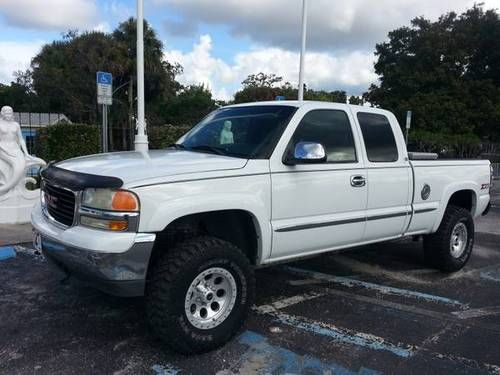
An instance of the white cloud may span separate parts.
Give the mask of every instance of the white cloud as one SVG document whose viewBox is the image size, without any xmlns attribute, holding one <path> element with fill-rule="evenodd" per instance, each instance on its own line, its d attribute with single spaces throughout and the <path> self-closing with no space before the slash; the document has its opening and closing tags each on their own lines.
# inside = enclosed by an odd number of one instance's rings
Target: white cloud
<svg viewBox="0 0 500 375">
<path fill-rule="evenodd" d="M 212 38 L 208 35 L 203 35 L 191 51 L 185 53 L 175 50 L 165 52 L 165 57 L 168 61 L 180 63 L 184 68 L 184 74 L 178 78 L 184 84 L 205 84 L 210 88 L 216 98 L 225 100 L 230 99 L 233 93 L 240 87 L 240 83 L 250 74 L 262 72 L 267 73 L 275 73 L 296 86 L 298 79 L 298 69 L 299 57 L 298 53 L 275 47 L 256 48 L 249 51 L 236 53 L 233 63 L 228 63 L 212 56 Z M 329 53 L 310 52 L 306 56 L 305 80 L 309 87 L 317 89 L 343 89 L 352 94 L 358 94 L 367 89 L 370 83 L 374 82 L 377 78 L 373 71 L 374 54 L 357 51 L 352 51 L 336 55 Z"/>
<path fill-rule="evenodd" d="M 228 99 L 228 93 L 222 85 L 238 78 L 236 72 L 226 63 L 223 60 L 215 58 L 211 55 L 212 47 L 212 38 L 208 35 L 202 35 L 198 43 L 194 45 L 192 51 L 185 53 L 175 50 L 165 52 L 165 59 L 171 62 L 178 62 L 183 66 L 184 72 L 179 78 L 180 82 L 184 84 L 203 84 L 209 87 L 212 91 L 215 97 L 223 99 Z"/>
<path fill-rule="evenodd" d="M 114 19 L 122 20 L 126 20 L 130 17 L 136 17 L 136 12 L 135 8 L 129 6 L 122 1 L 118 0 L 107 0 L 106 4 L 99 4 L 105 12 L 109 12 Z M 133 1 L 134 6 L 136 1 Z"/>
<path fill-rule="evenodd" d="M 98 10 L 95 0 L 0 0 L 0 13 L 3 17 L 10 25 L 27 28 L 42 29 L 64 31 L 74 28 L 91 28 L 97 24 L 98 14 Z"/>
<path fill-rule="evenodd" d="M 10 83 L 13 79 L 13 72 L 20 70 L 25 70 L 29 67 L 31 60 L 40 50 L 44 42 L 42 41 L 24 42 L 0 41 L 0 83 Z"/>
<path fill-rule="evenodd" d="M 101 32 L 104 33 L 108 33 L 111 31 L 111 27 L 109 23 L 107 22 L 102 22 L 94 26 L 93 31 Z"/>
<path fill-rule="evenodd" d="M 389 30 L 408 24 L 412 18 L 420 15 L 433 19 L 446 12 L 453 10 L 460 12 L 474 4 L 477 0 L 354 0 L 344 1 L 322 0 L 309 1 L 309 14 L 308 40 L 309 48 L 319 50 L 344 50 L 373 49 L 375 44 L 385 39 Z M 278 46 L 288 49 L 298 49 L 300 37 L 301 0 L 227 0 L 223 1 L 203 0 L 153 0 L 158 5 L 165 5 L 174 10 L 189 24 L 218 24 L 226 26 L 234 36 L 248 36 L 260 44 L 271 46 Z M 489 8 L 500 7 L 500 0 L 487 0 L 485 5 Z"/>
<path fill-rule="evenodd" d="M 225 98 L 240 87 L 240 83 L 247 75 L 260 72 L 275 73 L 296 84 L 298 77 L 298 51 L 300 43 L 300 25 L 302 0 L 227 0 L 223 1 L 203 0 L 152 0 L 158 7 L 167 6 L 169 13 L 174 12 L 176 24 L 169 24 L 169 20 L 165 21 L 167 30 L 172 34 L 184 35 L 187 30 L 196 30 L 211 25 L 221 25 L 235 37 L 250 38 L 254 47 L 249 51 L 241 52 L 240 46 L 233 41 L 236 50 L 233 59 L 224 61 L 213 56 L 210 36 L 203 36 L 190 52 L 168 51 L 166 57 L 183 65 L 185 74 L 179 78 L 185 83 L 205 83 L 211 87 L 216 97 Z M 373 70 L 375 44 L 385 40 L 389 31 L 408 24 L 414 18 L 420 16 L 435 20 L 444 13 L 451 11 L 459 13 L 473 6 L 478 0 L 351 0 L 342 2 L 330 0 L 309 0 L 307 53 L 305 79 L 308 86 L 317 89 L 342 89 L 351 94 L 358 94 L 366 90 L 371 83 L 377 80 Z M 485 8 L 500 8 L 500 0 L 485 0 Z"/>
</svg>

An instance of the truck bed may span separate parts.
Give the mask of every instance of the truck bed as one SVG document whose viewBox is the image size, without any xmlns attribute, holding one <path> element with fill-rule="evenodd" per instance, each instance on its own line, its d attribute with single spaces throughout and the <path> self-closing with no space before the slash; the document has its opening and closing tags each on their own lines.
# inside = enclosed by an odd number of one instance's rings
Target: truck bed
<svg viewBox="0 0 500 375">
<path fill-rule="evenodd" d="M 448 160 L 417 160 L 409 161 L 413 172 L 414 190 L 411 209 L 422 213 L 413 216 L 407 231 L 408 234 L 426 233 L 437 230 L 447 204 L 453 191 L 465 189 L 472 192 L 477 198 L 477 205 L 471 203 L 472 215 L 476 217 L 482 214 L 486 208 L 489 200 L 489 186 L 484 185 L 490 181 L 490 162 L 486 160 Z M 425 190 L 430 188 L 430 195 L 426 197 Z"/>
</svg>

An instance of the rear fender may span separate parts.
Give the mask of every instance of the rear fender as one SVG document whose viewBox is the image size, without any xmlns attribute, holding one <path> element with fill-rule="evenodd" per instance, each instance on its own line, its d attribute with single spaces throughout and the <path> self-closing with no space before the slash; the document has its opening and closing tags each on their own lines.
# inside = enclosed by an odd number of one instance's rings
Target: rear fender
<svg viewBox="0 0 500 375">
<path fill-rule="evenodd" d="M 470 181 L 468 182 L 462 182 L 450 184 L 443 192 L 440 202 L 438 214 L 436 218 L 436 221 L 433 227 L 432 232 L 436 232 L 440 225 L 447 207 L 450 201 L 450 198 L 457 192 L 466 190 L 472 192 L 472 204 L 471 213 L 472 217 L 476 217 L 477 205 L 478 197 L 480 189 L 480 186 L 476 183 Z"/>
</svg>

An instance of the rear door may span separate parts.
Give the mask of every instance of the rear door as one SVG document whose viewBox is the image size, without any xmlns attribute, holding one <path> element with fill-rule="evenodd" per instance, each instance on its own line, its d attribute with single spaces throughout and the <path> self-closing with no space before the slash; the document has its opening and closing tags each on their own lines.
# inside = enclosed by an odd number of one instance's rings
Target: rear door
<svg viewBox="0 0 500 375">
<path fill-rule="evenodd" d="M 361 131 L 364 155 L 367 172 L 368 201 L 366 213 L 367 221 L 363 241 L 377 240 L 399 236 L 404 232 L 411 215 L 411 168 L 407 158 L 402 138 L 394 135 L 400 134 L 399 125 L 395 117 L 390 112 L 374 109 L 351 107 L 355 118 Z"/>
<path fill-rule="evenodd" d="M 308 110 L 308 105 L 301 107 L 291 122 L 271 158 L 272 204 L 272 222 L 273 236 L 272 259 L 292 257 L 305 253 L 309 254 L 332 249 L 361 241 L 365 226 L 365 210 L 367 202 L 367 186 L 359 182 L 355 187 L 351 183 L 351 178 L 358 176 L 360 180 L 367 176 L 360 153 L 359 135 L 353 124 L 352 115 L 346 106 L 330 104 L 324 108 Z M 299 164 L 291 166 L 283 164 L 283 158 L 286 153 L 293 152 L 296 143 L 303 141 L 321 143 L 324 147 L 327 154 L 327 161 L 319 164 Z"/>
</svg>

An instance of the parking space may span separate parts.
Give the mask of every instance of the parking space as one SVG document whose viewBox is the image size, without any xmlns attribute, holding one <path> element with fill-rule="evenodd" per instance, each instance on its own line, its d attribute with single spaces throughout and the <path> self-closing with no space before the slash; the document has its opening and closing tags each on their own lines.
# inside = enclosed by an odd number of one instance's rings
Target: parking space
<svg viewBox="0 0 500 375">
<path fill-rule="evenodd" d="M 257 302 L 243 330 L 231 343 L 214 352 L 193 357 L 180 356 L 167 350 L 147 331 L 142 299 L 127 299 L 110 297 L 70 279 L 61 281 L 61 275 L 54 274 L 43 258 L 26 245 L 14 246 L 15 252 L 0 258 L 0 372 L 7 374 L 71 374 L 94 373 L 123 374 L 372 374 L 416 373 L 500 374 L 500 206 L 495 206 L 487 217 L 478 219 L 476 244 L 472 259 L 464 270 L 451 275 L 444 275 L 425 266 L 420 243 L 409 240 L 374 245 L 339 254 L 326 255 L 286 265 L 262 269 L 257 272 Z"/>
</svg>

